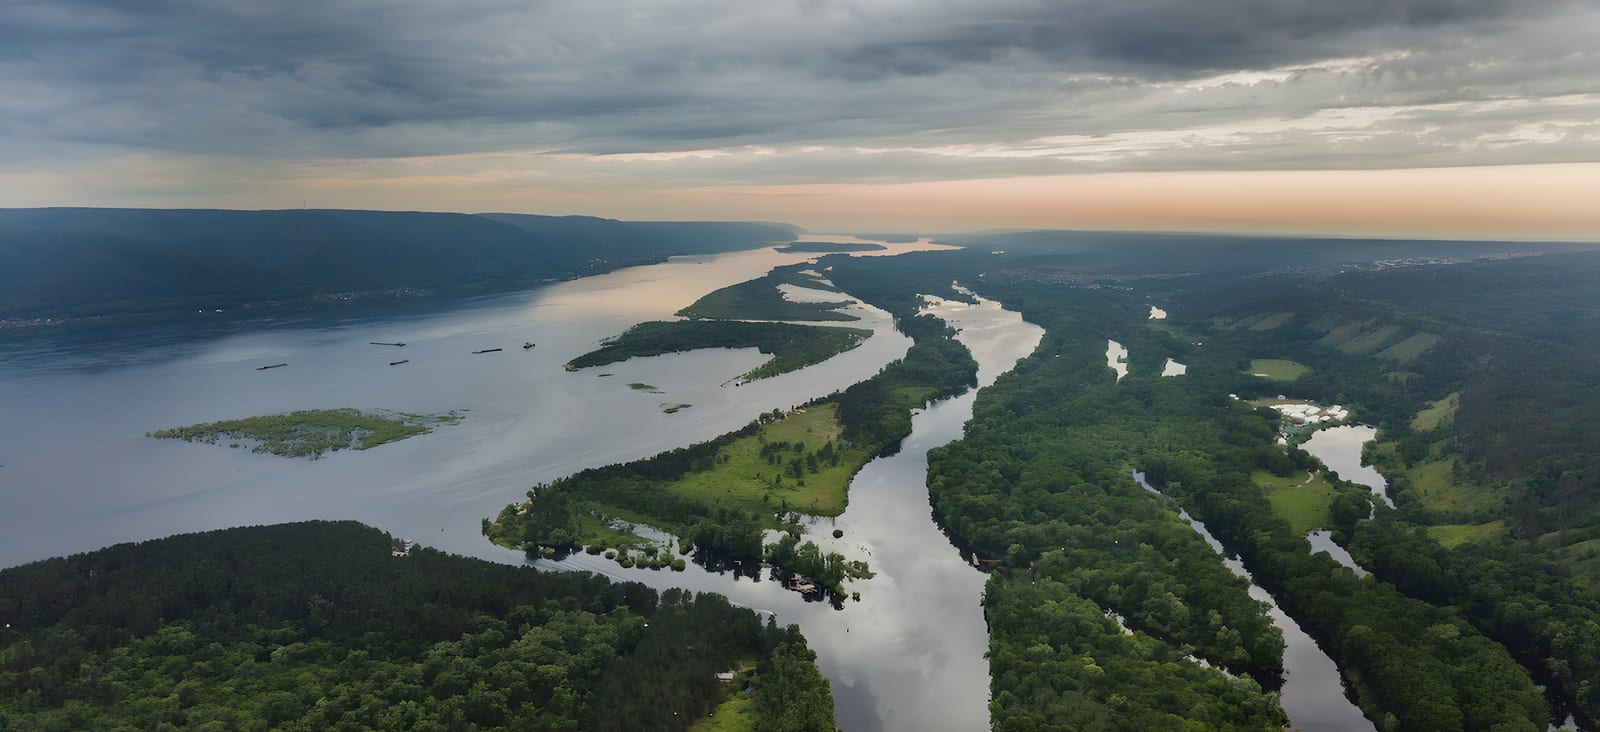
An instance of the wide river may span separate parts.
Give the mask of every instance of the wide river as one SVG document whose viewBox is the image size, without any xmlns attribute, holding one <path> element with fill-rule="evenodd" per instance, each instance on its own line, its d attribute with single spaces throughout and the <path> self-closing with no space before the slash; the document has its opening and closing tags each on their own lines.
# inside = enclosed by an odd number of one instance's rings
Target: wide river
<svg viewBox="0 0 1600 732">
<path fill-rule="evenodd" d="M 0 567 L 184 532 L 311 519 L 354 519 L 451 552 L 509 563 L 523 563 L 522 554 L 490 545 L 481 535 L 481 520 L 521 497 L 528 487 L 590 467 L 635 459 L 736 430 L 763 412 L 798 404 L 868 378 L 910 346 L 883 311 L 860 305 L 850 308 L 876 334 L 856 349 L 804 370 L 735 387 L 729 381 L 764 360 L 754 349 L 699 351 L 567 373 L 563 364 L 638 321 L 665 319 L 703 294 L 815 256 L 766 250 L 688 257 L 515 293 L 394 315 L 258 323 L 230 335 L 196 340 L 192 328 L 150 329 L 114 340 L 50 339 L 0 349 Z M 862 597 L 839 608 L 809 601 L 771 581 L 691 569 L 681 573 L 629 569 L 582 554 L 568 564 L 650 584 L 716 592 L 802 626 L 834 688 L 840 726 L 846 729 L 987 729 L 987 636 L 979 603 L 984 577 L 961 557 L 933 523 L 924 481 L 927 449 L 958 438 L 974 397 L 971 393 L 931 405 L 913 418 L 914 432 L 897 455 L 872 461 L 856 476 L 846 514 L 810 527 L 819 545 L 870 561 L 877 576 L 851 585 Z M 336 407 L 428 413 L 465 410 L 460 424 L 367 451 L 334 453 L 313 462 L 145 437 L 149 430 L 299 409 Z M 928 308 L 954 325 L 980 362 L 984 385 L 1033 350 L 1043 332 L 990 301 L 973 305 L 944 301 Z M 883 256 L 937 247 L 921 242 L 889 245 Z M 653 384 L 662 394 L 629 389 L 631 381 Z M 372 344 L 405 341 L 403 349 Z"/>
</svg>

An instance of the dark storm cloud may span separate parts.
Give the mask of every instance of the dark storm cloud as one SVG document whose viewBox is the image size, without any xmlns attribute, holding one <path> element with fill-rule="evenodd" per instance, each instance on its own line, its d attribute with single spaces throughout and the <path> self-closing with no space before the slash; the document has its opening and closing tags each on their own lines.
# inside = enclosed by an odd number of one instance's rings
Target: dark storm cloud
<svg viewBox="0 0 1600 732">
<path fill-rule="evenodd" d="M 1119 2 L 1082 0 L 1017 7 L 1009 17 L 995 18 L 979 10 L 913 37 L 839 49 L 833 55 L 843 75 L 867 79 L 888 74 L 928 75 L 970 63 L 995 61 L 1017 51 L 1085 67 L 1180 77 L 1232 69 L 1269 67 L 1341 54 L 1369 52 L 1382 41 L 1358 37 L 1362 32 L 1391 29 L 1420 33 L 1434 28 L 1514 17 L 1521 20 L 1541 16 L 1566 3 L 1561 0 L 1211 0 L 1126 0 Z"/>
<path fill-rule="evenodd" d="M 1431 157 L 1493 139 L 1497 155 L 1523 154 L 1515 136 L 1552 137 L 1517 124 L 1555 121 L 1564 112 L 1512 110 L 1506 120 L 1481 112 L 1484 128 L 1437 131 L 1452 112 L 1388 115 L 1381 131 L 1339 121 L 1338 138 L 1312 124 L 1219 137 L 1217 126 L 1249 128 L 1261 119 L 1317 120 L 1331 101 L 1353 107 L 1437 104 L 1599 91 L 1591 46 L 1600 13 L 1586 3 L 1549 0 L 906 0 L 767 2 L 740 0 L 578 2 L 345 0 L 264 3 L 238 0 L 0 0 L 0 160 L 48 159 L 62 146 L 87 144 L 173 153 L 285 159 L 376 158 L 534 150 L 598 155 L 762 146 L 851 150 L 818 165 L 787 167 L 847 178 L 849 165 L 895 162 L 908 178 L 928 177 L 936 170 L 1047 172 L 1056 158 L 1076 166 L 1151 168 L 1167 165 L 1298 166 L 1329 152 L 1359 164 L 1416 149 Z M 1123 136 L 1193 128 L 1164 152 L 1139 139 L 1113 150 Z M 1549 149 L 1591 156 L 1593 145 L 1575 131 Z M 1040 138 L 1102 135 L 1105 140 L 1071 141 L 1058 156 Z M 738 170 L 784 168 L 780 158 L 763 158 Z M 1229 81 L 1228 73 L 1270 71 L 1262 80 Z M 709 178 L 737 173 L 701 160 Z M 878 168 L 856 174 L 893 177 L 896 171 Z M 1354 56 L 1355 65 L 1312 67 Z"/>
</svg>

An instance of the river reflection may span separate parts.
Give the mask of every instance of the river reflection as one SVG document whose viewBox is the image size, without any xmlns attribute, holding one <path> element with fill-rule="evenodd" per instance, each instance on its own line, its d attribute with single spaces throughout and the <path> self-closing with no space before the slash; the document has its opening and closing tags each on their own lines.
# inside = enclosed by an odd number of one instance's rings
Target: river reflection
<svg viewBox="0 0 1600 732">
<path fill-rule="evenodd" d="M 1362 465 L 1361 456 L 1362 445 L 1375 438 L 1376 428 L 1364 425 L 1341 425 L 1316 430 L 1300 447 L 1320 460 L 1341 479 L 1368 486 L 1389 507 L 1395 507 L 1388 495 L 1386 480 L 1373 467 Z"/>
<path fill-rule="evenodd" d="M 801 371 L 734 387 L 722 385 L 763 360 L 753 349 L 698 351 L 567 373 L 561 365 L 637 321 L 667 317 L 705 292 L 759 276 L 773 267 L 816 258 L 767 249 L 670 261 L 443 308 L 384 317 L 307 320 L 203 339 L 155 325 L 118 343 L 39 339 L 0 353 L 0 502 L 0 566 L 191 531 L 311 519 L 355 519 L 451 552 L 509 563 L 525 562 L 521 554 L 488 544 L 479 524 L 533 485 L 590 467 L 635 459 L 726 433 L 775 407 L 786 408 L 868 378 L 910 346 L 883 311 L 858 304 L 848 309 L 876 334 L 856 349 Z M 741 581 L 691 565 L 686 572 L 627 570 L 600 558 L 577 554 L 563 564 L 653 584 L 716 592 L 803 626 L 834 688 L 840 724 L 849 729 L 987 729 L 987 635 L 979 602 L 985 577 L 966 563 L 933 523 L 925 485 L 926 451 L 959 437 L 975 396 L 973 392 L 931 405 L 913 417 L 913 432 L 897 455 L 872 461 L 856 476 L 847 513 L 808 528 L 819 545 L 870 561 L 878 576 L 851 584 L 863 597 L 838 609 L 804 599 L 762 576 Z M 297 409 L 346 406 L 428 413 L 467 409 L 463 423 L 376 449 L 302 461 L 142 436 L 153 429 Z M 945 301 L 929 308 L 956 326 L 980 363 L 980 383 L 987 384 L 1034 348 L 1043 332 L 995 304 Z M 934 247 L 921 243 L 889 245 L 881 256 Z M 656 385 L 663 395 L 628 389 L 633 380 Z M 694 406 L 667 415 L 664 403 Z M 257 365 L 288 363 L 288 367 L 258 372 Z M 370 344 L 405 341 L 403 348 Z"/>
<path fill-rule="evenodd" d="M 1237 575 L 1249 581 L 1249 593 L 1252 598 L 1270 605 L 1268 615 L 1282 633 L 1286 644 L 1284 655 L 1285 676 L 1280 703 L 1289 717 L 1291 727 L 1308 732 L 1342 732 L 1348 730 L 1373 730 L 1374 726 L 1345 695 L 1344 683 L 1336 664 L 1296 622 L 1280 609 L 1271 595 L 1255 583 L 1249 572 L 1237 557 L 1231 556 L 1203 524 L 1189 515 L 1186 510 L 1180 510 L 1180 517 L 1199 533 L 1209 546 L 1220 555 L 1224 564 Z M 1140 472 L 1134 472 L 1134 479 L 1148 491 L 1159 493 Z"/>
<path fill-rule="evenodd" d="M 566 372 L 562 364 L 636 322 L 667 317 L 710 290 L 763 275 L 775 266 L 810 261 L 816 254 L 783 254 L 770 249 L 683 258 L 520 292 L 379 317 L 335 318 L 257 324 L 265 327 L 213 338 L 196 338 L 192 326 L 153 325 L 135 334 L 109 334 L 97 341 L 76 337 L 36 338 L 0 351 L 0 566 L 190 531 L 318 518 L 355 519 L 452 552 L 504 561 L 520 559 L 484 541 L 479 524 L 532 485 L 589 467 L 636 459 L 736 429 L 764 411 L 804 402 L 869 377 L 910 346 L 883 311 L 857 304 L 848 310 L 864 319 L 850 324 L 877 332 L 859 347 L 808 369 L 735 387 L 721 384 L 764 360 L 754 349 L 706 351 L 641 359 L 601 369 Z M 334 453 L 318 461 L 291 460 L 210 446 L 144 438 L 146 431 L 215 420 L 330 407 L 381 408 L 420 413 L 469 410 L 462 424 L 368 451 Z M 923 243 L 887 245 L 884 255 L 931 248 Z M 654 384 L 663 394 L 649 394 L 627 388 L 633 380 Z M 664 403 L 693 405 L 671 415 L 663 412 Z M 372 341 L 408 343 L 404 348 L 370 345 Z M 277 362 L 288 366 L 263 372 L 255 368 Z"/>
<path fill-rule="evenodd" d="M 959 438 L 977 392 L 934 403 L 913 416 L 913 431 L 895 455 L 870 461 L 852 481 L 847 512 L 838 517 L 813 520 L 805 536 L 823 548 L 868 561 L 876 576 L 848 584 L 862 599 L 846 601 L 838 611 L 828 602 L 810 602 L 761 573 L 753 579 L 732 573 L 714 574 L 692 565 L 683 573 L 628 569 L 590 555 L 575 555 L 559 563 L 665 588 L 671 586 L 718 592 L 745 606 L 775 613 L 779 623 L 799 623 L 832 685 L 839 727 L 856 732 L 875 730 L 980 730 L 988 728 L 988 637 L 979 600 L 986 577 L 959 554 L 933 520 L 926 487 L 926 451 Z M 976 305 L 938 300 L 925 310 L 948 321 L 979 362 L 979 385 L 986 386 L 1035 348 L 1043 331 L 991 301 L 979 299 Z"/>
</svg>

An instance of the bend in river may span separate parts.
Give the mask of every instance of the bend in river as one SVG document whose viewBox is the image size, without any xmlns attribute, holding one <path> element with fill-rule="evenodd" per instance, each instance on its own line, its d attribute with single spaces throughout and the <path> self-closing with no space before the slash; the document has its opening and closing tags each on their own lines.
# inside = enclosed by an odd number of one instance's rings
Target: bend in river
<svg viewBox="0 0 1600 732">
<path fill-rule="evenodd" d="M 988 728 L 988 636 L 980 601 L 986 577 L 963 558 L 934 521 L 926 487 L 927 451 L 959 438 L 977 393 L 970 392 L 934 403 L 913 416 L 913 430 L 896 454 L 868 462 L 852 481 L 848 509 L 840 517 L 813 519 L 805 536 L 823 549 L 869 561 L 876 576 L 848 584 L 862 599 L 846 601 L 840 611 L 825 602 L 809 602 L 758 572 L 756 577 L 712 573 L 692 564 L 683 574 L 622 568 L 612 562 L 580 553 L 554 564 L 665 587 L 675 586 L 724 594 L 738 604 L 775 613 L 779 623 L 799 623 L 832 685 L 839 727 L 856 732 L 876 730 L 982 730 Z M 1035 349 L 1044 331 L 981 297 L 975 306 L 953 301 L 936 302 L 925 310 L 950 322 L 978 362 L 980 389 Z M 838 540 L 831 535 L 836 528 L 844 533 Z"/>
<path fill-rule="evenodd" d="M 201 341 L 187 325 L 147 331 L 136 341 L 94 344 L 63 336 L 7 346 L 0 367 L 0 466 L 0 502 L 0 567 L 187 531 L 312 519 L 354 519 L 451 552 L 501 561 L 520 561 L 521 554 L 490 545 L 481 535 L 481 522 L 534 485 L 591 467 L 636 459 L 738 429 L 764 411 L 799 404 L 868 378 L 905 351 L 911 341 L 894 330 L 888 313 L 860 304 L 850 307 L 875 334 L 860 346 L 813 367 L 736 387 L 721 385 L 765 360 L 754 349 L 701 351 L 642 359 L 605 368 L 566 373 L 562 365 L 638 321 L 667 318 L 708 291 L 763 275 L 775 266 L 811 261 L 815 254 L 783 254 L 771 249 L 687 257 L 510 294 L 437 305 L 433 312 L 356 319 L 325 317 Z M 292 460 L 214 446 L 145 438 L 150 430 L 305 409 L 340 407 L 432 414 L 464 409 L 462 424 L 365 451 L 336 453 L 317 461 Z M 922 244 L 889 244 L 888 254 L 930 248 Z M 660 395 L 627 388 L 636 381 L 657 385 Z M 662 405 L 692 404 L 669 415 Z M 280 363 L 288 366 L 258 372 L 257 366 Z M 402 351 L 409 364 L 390 367 Z M 406 342 L 403 349 L 371 343 Z"/>
</svg>

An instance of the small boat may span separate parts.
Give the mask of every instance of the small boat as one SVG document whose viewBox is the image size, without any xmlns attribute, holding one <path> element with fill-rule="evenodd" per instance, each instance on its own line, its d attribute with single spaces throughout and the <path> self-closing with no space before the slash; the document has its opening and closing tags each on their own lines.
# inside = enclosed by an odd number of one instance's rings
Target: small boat
<svg viewBox="0 0 1600 732">
<path fill-rule="evenodd" d="M 491 349 L 485 349 L 472 352 L 475 355 L 502 351 L 502 348 L 489 348 Z"/>
<path fill-rule="evenodd" d="M 258 367 L 255 369 L 259 371 L 264 370 L 273 369 L 283 367 L 289 365 L 286 363 L 281 363 L 277 364 Z"/>
<path fill-rule="evenodd" d="M 370 342 L 371 345 L 391 346 L 398 347 L 403 347 L 407 344 L 403 342 Z"/>
<path fill-rule="evenodd" d="M 532 342 L 525 342 L 523 349 L 526 350 L 535 347 L 535 344 Z"/>
<path fill-rule="evenodd" d="M 401 365 L 409 362 L 409 359 L 405 359 L 397 361 L 390 362 L 389 366 Z"/>
</svg>

